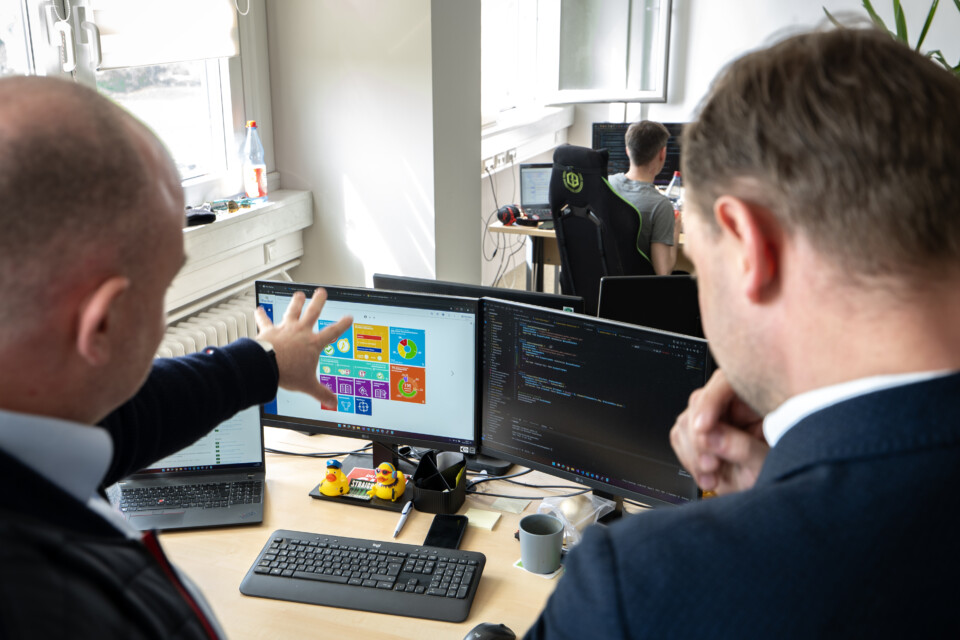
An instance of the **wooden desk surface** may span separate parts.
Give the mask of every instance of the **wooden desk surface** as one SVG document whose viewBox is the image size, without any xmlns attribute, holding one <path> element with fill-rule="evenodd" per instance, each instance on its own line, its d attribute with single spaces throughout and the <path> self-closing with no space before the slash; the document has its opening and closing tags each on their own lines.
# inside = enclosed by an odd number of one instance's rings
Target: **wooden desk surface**
<svg viewBox="0 0 960 640">
<path fill-rule="evenodd" d="M 307 494 L 320 480 L 325 469 L 325 459 L 267 454 L 267 483 L 264 521 L 261 525 L 163 533 L 160 539 L 170 559 L 202 589 L 230 639 L 358 638 L 357 631 L 374 632 L 377 639 L 463 638 L 472 627 L 481 622 L 504 623 L 521 636 L 537 617 L 558 580 L 548 580 L 511 566 L 519 557 L 519 544 L 513 536 L 521 516 L 536 512 L 539 502 L 531 501 L 522 515 L 503 512 L 492 531 L 469 526 L 461 544 L 462 549 L 480 551 L 487 556 L 481 582 L 467 621 L 457 624 L 250 597 L 240 594 L 239 584 L 274 530 L 283 529 L 373 539 L 390 540 L 398 519 L 397 513 L 314 499 Z M 267 447 L 302 452 L 354 450 L 363 441 L 329 436 L 309 436 L 281 429 L 266 428 Z M 421 544 L 434 515 L 413 511 L 396 540 L 404 543 Z M 502 482 L 483 483 L 490 492 L 529 495 L 547 494 L 550 490 L 527 489 Z M 469 496 L 460 513 L 472 507 L 494 511 L 491 497 Z M 524 481 L 537 475 L 547 484 L 563 484 L 556 478 L 532 473 Z"/>
</svg>

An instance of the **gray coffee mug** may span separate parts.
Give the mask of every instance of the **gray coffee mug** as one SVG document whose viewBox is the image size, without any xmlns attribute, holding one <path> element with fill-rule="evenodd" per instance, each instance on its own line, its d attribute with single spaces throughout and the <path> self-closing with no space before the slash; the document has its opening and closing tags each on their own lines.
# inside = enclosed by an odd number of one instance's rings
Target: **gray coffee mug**
<svg viewBox="0 0 960 640">
<path fill-rule="evenodd" d="M 519 535 L 521 551 L 521 559 L 524 568 L 534 573 L 545 574 L 552 573 L 560 568 L 563 536 L 563 523 L 557 518 L 548 514 L 534 514 L 522 518 L 519 525 Z"/>
</svg>

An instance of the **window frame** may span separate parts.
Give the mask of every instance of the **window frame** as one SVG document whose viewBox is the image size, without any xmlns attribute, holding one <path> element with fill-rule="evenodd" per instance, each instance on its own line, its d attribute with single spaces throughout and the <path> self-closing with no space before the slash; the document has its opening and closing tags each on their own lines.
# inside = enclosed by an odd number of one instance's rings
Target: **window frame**
<svg viewBox="0 0 960 640">
<path fill-rule="evenodd" d="M 241 190 L 239 151 L 245 131 L 245 120 L 256 118 L 264 145 L 268 171 L 273 172 L 275 166 L 270 105 L 265 0 L 250 0 L 248 14 L 238 16 L 240 55 L 229 58 L 212 58 L 206 60 L 208 72 L 215 70 L 219 75 L 219 91 L 208 91 L 210 109 L 215 113 L 214 124 L 222 132 L 224 161 L 221 167 L 204 175 L 185 179 L 181 182 L 187 204 L 196 204 L 234 194 Z M 96 90 L 97 48 L 93 29 L 83 23 L 93 18 L 89 5 L 83 0 L 20 0 L 31 72 L 35 74 L 72 79 Z M 67 16 L 67 2 L 70 6 L 69 22 L 72 29 L 75 69 L 66 72 L 62 69 L 59 36 L 54 26 L 59 16 Z M 277 178 L 275 173 L 269 177 L 276 184 Z"/>
</svg>

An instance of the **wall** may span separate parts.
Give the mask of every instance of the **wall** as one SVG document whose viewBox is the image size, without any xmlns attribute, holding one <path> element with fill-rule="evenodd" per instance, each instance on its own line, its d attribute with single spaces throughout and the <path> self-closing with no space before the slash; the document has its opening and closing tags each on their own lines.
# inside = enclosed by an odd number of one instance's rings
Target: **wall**
<svg viewBox="0 0 960 640">
<path fill-rule="evenodd" d="M 624 105 L 582 105 L 577 108 L 576 124 L 570 133 L 570 143 L 590 146 L 590 124 L 595 121 L 630 121 L 646 118 L 667 122 L 685 122 L 693 118 L 698 104 L 708 91 L 713 78 L 732 60 L 749 51 L 770 44 L 793 31 L 817 27 L 825 21 L 824 6 L 836 16 L 843 14 L 866 18 L 860 0 L 825 0 L 799 3 L 794 0 L 674 0 L 667 102 L 662 104 L 627 105 L 628 116 L 624 118 Z M 924 51 L 940 48 L 951 64 L 957 64 L 960 54 L 960 13 L 952 2 L 941 2 L 923 47 Z M 904 3 L 910 43 L 915 43 L 930 5 L 927 1 L 912 0 Z M 885 0 L 873 0 L 874 8 L 890 28 L 894 26 L 892 3 Z"/>
<path fill-rule="evenodd" d="M 449 1 L 438 7 L 428 0 L 285 0 L 267 4 L 271 88 L 276 160 L 282 188 L 310 190 L 314 195 L 315 223 L 306 233 L 304 263 L 292 274 L 297 280 L 335 284 L 366 285 L 374 272 L 479 280 L 479 232 L 470 225 L 476 209 L 456 208 L 450 203 L 479 201 L 475 167 L 479 156 L 479 9 L 469 0 Z M 454 129 L 451 114 L 476 126 Z M 435 93 L 452 91 L 457 99 L 448 99 Z M 471 46 L 470 33 L 476 33 L 476 46 Z M 464 84 L 455 86 L 452 79 L 459 76 Z M 468 179 L 464 157 L 470 157 Z"/>
</svg>

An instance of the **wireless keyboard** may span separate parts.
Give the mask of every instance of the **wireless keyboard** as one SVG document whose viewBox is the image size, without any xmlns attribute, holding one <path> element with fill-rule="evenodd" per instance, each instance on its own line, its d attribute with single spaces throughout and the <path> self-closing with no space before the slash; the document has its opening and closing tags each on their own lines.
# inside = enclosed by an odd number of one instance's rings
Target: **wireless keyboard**
<svg viewBox="0 0 960 640">
<path fill-rule="evenodd" d="M 397 615 L 461 623 L 468 616 L 485 563 L 483 553 L 285 530 L 276 530 L 242 581 L 239 591 L 246 595 Z"/>
</svg>

